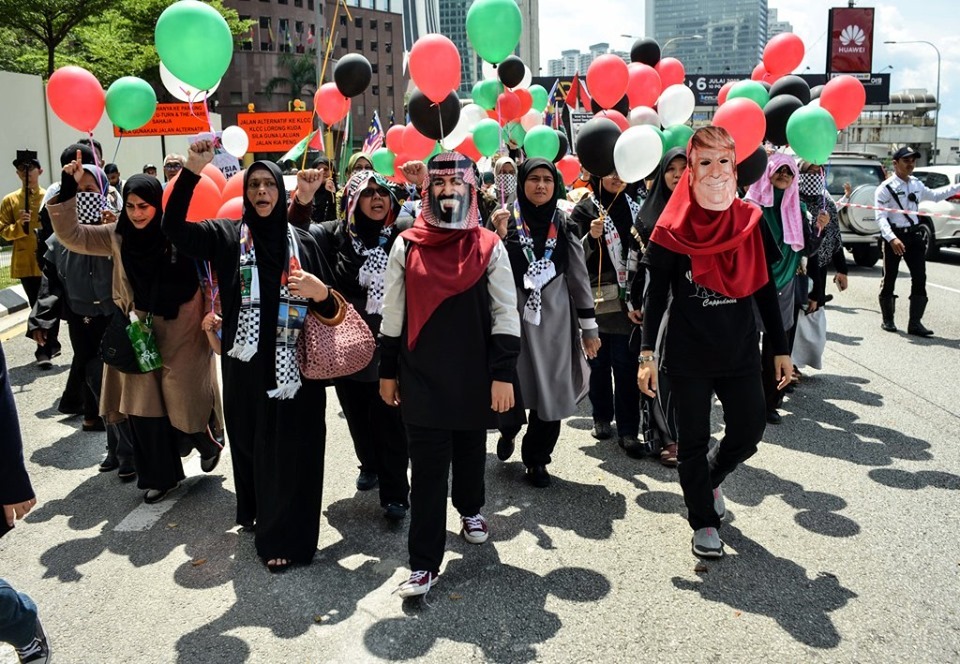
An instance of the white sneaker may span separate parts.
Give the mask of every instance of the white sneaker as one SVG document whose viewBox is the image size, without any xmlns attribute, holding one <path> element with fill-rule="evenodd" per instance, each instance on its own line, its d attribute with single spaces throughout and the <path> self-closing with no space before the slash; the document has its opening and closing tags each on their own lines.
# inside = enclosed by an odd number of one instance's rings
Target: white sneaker
<svg viewBox="0 0 960 664">
<path fill-rule="evenodd" d="M 480 514 L 468 517 L 461 516 L 461 523 L 462 527 L 461 534 L 467 542 L 474 544 L 481 544 L 488 540 L 489 535 L 489 531 L 487 523 L 484 517 Z"/>
<path fill-rule="evenodd" d="M 438 575 L 427 571 L 420 570 L 412 572 L 408 580 L 399 586 L 396 592 L 403 598 L 426 595 L 429 591 L 438 581 Z"/>
<path fill-rule="evenodd" d="M 719 536 L 718 531 L 714 528 L 702 528 L 695 531 L 692 540 L 692 550 L 694 554 L 700 557 L 711 558 L 719 558 L 724 555 L 723 548 L 723 543 Z"/>
</svg>

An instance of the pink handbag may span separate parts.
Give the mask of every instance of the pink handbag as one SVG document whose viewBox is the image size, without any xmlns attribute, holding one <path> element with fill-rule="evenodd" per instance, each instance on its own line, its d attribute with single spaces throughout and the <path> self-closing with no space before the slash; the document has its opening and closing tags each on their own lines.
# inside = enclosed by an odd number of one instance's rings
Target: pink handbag
<svg viewBox="0 0 960 664">
<path fill-rule="evenodd" d="M 376 342 L 367 324 L 351 304 L 347 302 L 338 291 L 331 289 L 331 293 L 338 303 L 338 313 L 332 318 L 324 318 L 311 309 L 297 341 L 297 356 L 301 372 L 305 378 L 312 380 L 330 379 L 351 375 L 365 368 L 373 357 L 376 347 Z"/>
</svg>

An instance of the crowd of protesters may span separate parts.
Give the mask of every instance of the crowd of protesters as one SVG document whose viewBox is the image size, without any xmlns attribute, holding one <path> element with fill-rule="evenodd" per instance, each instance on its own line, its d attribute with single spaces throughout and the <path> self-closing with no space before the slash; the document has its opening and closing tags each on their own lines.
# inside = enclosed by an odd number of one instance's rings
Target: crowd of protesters
<svg viewBox="0 0 960 664">
<path fill-rule="evenodd" d="M 257 160 L 244 172 L 242 218 L 186 222 L 191 196 L 217 149 L 208 139 L 164 160 L 164 175 L 178 178 L 165 186 L 149 171 L 123 179 L 88 140 L 63 151 L 59 180 L 46 192 L 36 184 L 41 165 L 34 157 L 15 165 L 25 187 L 3 200 L 2 237 L 14 242 L 14 269 L 31 298 L 29 329 L 39 366 L 47 367 L 59 351 L 58 322 L 67 322 L 74 356 L 60 411 L 83 416 L 83 430 L 106 431 L 107 453 L 99 469 L 137 483 L 147 504 L 164 500 L 185 479 L 181 458 L 197 449 L 204 472 L 216 470 L 226 437 L 230 444 L 238 526 L 253 535 L 258 555 L 271 573 L 311 562 L 319 543 L 326 428 L 323 416 L 329 385 L 337 394 L 359 462 L 358 491 L 377 489 L 386 519 L 409 522 L 410 577 L 398 590 L 403 597 L 426 594 L 438 580 L 443 557 L 448 489 L 466 541 L 481 545 L 490 535 L 484 515 L 487 433 L 497 430 L 496 454 L 504 462 L 514 454 L 518 435 L 526 482 L 546 489 L 563 421 L 588 397 L 596 440 L 614 439 L 627 455 L 677 467 L 697 556 L 722 557 L 723 480 L 756 451 L 767 424 L 781 424 L 779 407 L 801 378 L 790 356 L 819 368 L 820 347 L 810 350 L 805 317 L 824 310 L 829 269 L 840 291 L 848 287 L 836 206 L 824 188 L 823 168 L 771 150 L 765 172 L 745 191 L 737 188 L 735 145 L 725 130 L 709 127 L 695 132 L 687 147 L 668 150 L 648 180 L 635 183 L 584 172 L 570 189 L 550 160 L 495 157 L 484 174 L 471 159 L 452 151 L 401 165 L 395 178 L 376 173 L 369 154 L 355 153 L 340 186 L 325 156 L 296 174 L 296 188 L 287 192 L 279 166 Z M 308 313 L 332 320 L 344 306 L 353 306 L 378 342 L 374 356 L 361 371 L 326 382 L 302 376 L 296 346 Z M 163 367 L 143 373 L 123 371 L 102 356 L 111 328 L 146 320 Z M 710 416 L 715 396 L 722 406 L 726 427 L 719 444 L 710 440 Z M 892 242 L 906 237 L 890 219 Z M 911 329 L 922 313 L 920 304 L 911 307 Z"/>
</svg>

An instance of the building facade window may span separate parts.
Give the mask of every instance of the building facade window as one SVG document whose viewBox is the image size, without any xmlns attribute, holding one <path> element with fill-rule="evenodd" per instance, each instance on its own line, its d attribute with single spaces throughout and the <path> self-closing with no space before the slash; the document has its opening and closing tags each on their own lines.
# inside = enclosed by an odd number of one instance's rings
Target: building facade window
<svg viewBox="0 0 960 664">
<path fill-rule="evenodd" d="M 370 41 L 370 50 L 373 51 L 377 51 L 378 49 L 378 42 L 374 41 Z"/>
<path fill-rule="evenodd" d="M 370 29 L 375 30 L 376 30 L 378 25 L 378 21 L 374 19 L 373 19 L 369 21 L 369 25 Z"/>
<path fill-rule="evenodd" d="M 394 87 L 392 86 L 387 86 L 387 95 L 391 97 L 394 96 Z"/>
<path fill-rule="evenodd" d="M 345 15 L 341 15 L 339 18 L 339 22 L 340 26 L 346 26 L 347 22 L 347 20 Z"/>
<path fill-rule="evenodd" d="M 275 50 L 274 45 L 274 37 L 272 34 L 272 21 L 271 17 L 260 16 L 259 20 L 260 36 L 260 51 L 271 51 Z"/>
<path fill-rule="evenodd" d="M 385 31 L 390 32 L 392 32 L 392 22 L 390 21 L 386 21 L 385 24 Z"/>
<path fill-rule="evenodd" d="M 357 28 L 362 28 L 363 24 L 362 17 L 358 16 L 354 19 L 354 26 Z"/>
<path fill-rule="evenodd" d="M 362 39 L 356 39 L 355 42 L 355 50 L 359 51 L 363 50 L 362 49 L 363 42 Z"/>
<path fill-rule="evenodd" d="M 379 96 L 379 86 L 374 84 L 371 88 L 372 94 L 376 96 Z"/>
<path fill-rule="evenodd" d="M 348 45 L 348 40 L 345 36 L 340 39 L 340 44 L 341 48 L 346 49 L 348 48 L 347 43 Z"/>
<path fill-rule="evenodd" d="M 377 74 L 378 72 L 378 65 L 377 63 L 373 63 L 372 65 L 371 63 L 372 73 Z"/>
</svg>

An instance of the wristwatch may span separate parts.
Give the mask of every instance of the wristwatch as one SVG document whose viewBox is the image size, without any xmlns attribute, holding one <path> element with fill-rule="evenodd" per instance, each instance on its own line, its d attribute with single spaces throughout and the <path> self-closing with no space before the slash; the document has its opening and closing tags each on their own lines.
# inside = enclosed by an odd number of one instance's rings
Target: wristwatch
<svg viewBox="0 0 960 664">
<path fill-rule="evenodd" d="M 646 362 L 654 362 L 656 359 L 655 355 L 643 356 L 645 355 L 640 355 L 638 359 L 640 364 L 642 364 Z"/>
</svg>

